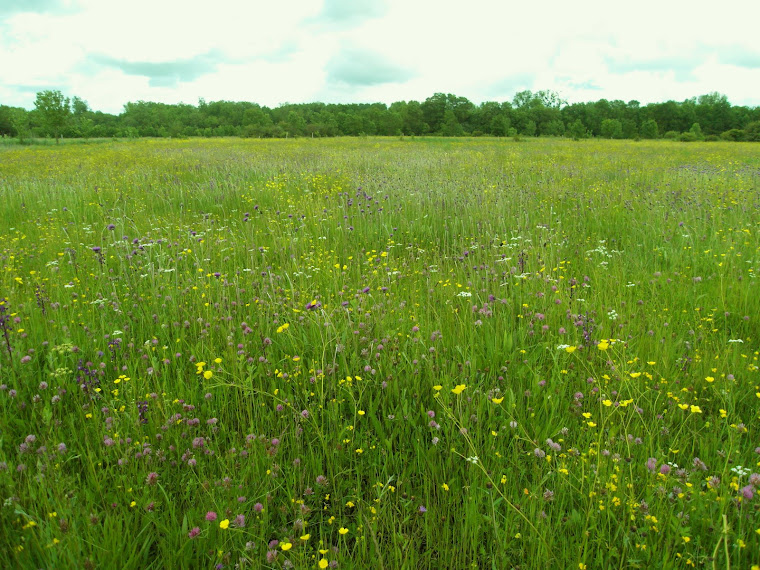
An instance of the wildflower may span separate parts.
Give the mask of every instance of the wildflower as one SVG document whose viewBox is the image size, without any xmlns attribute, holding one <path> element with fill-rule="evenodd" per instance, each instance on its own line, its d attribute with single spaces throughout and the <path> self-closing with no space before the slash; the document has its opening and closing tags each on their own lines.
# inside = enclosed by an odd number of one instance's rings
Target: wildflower
<svg viewBox="0 0 760 570">
<path fill-rule="evenodd" d="M 192 539 L 196 537 L 200 534 L 200 528 L 196 526 L 197 527 L 192 528 L 188 534 L 188 538 Z"/>
<path fill-rule="evenodd" d="M 146 484 L 149 485 L 155 485 L 157 481 L 159 475 L 155 472 L 150 472 L 152 473 L 149 473 L 146 479 Z"/>
<path fill-rule="evenodd" d="M 213 522 L 217 520 L 217 513 L 213 511 L 209 511 L 205 516 L 205 519 L 210 522 Z"/>
<path fill-rule="evenodd" d="M 206 370 L 208 371 L 203 372 L 203 375 L 204 379 L 208 380 L 212 378 L 213 374 L 214 373 L 210 370 Z"/>
<path fill-rule="evenodd" d="M 502 397 L 500 398 L 492 398 L 492 402 L 496 404 L 501 404 L 504 398 Z"/>
<path fill-rule="evenodd" d="M 450 391 L 456 395 L 460 395 L 466 388 L 466 384 L 461 384 L 459 385 L 458 385 L 453 389 Z"/>
<path fill-rule="evenodd" d="M 245 527 L 245 515 L 241 514 L 238 514 L 235 519 L 234 522 L 234 526 L 237 528 L 241 528 Z"/>
<path fill-rule="evenodd" d="M 219 527 L 224 530 L 228 529 L 230 523 L 229 519 L 224 519 L 219 523 Z"/>
<path fill-rule="evenodd" d="M 349 532 L 347 528 L 343 527 L 341 527 L 338 532 L 342 535 L 346 535 Z"/>
<path fill-rule="evenodd" d="M 324 569 L 328 567 L 329 563 L 328 560 L 323 558 L 319 561 L 318 565 L 320 569 Z"/>
</svg>

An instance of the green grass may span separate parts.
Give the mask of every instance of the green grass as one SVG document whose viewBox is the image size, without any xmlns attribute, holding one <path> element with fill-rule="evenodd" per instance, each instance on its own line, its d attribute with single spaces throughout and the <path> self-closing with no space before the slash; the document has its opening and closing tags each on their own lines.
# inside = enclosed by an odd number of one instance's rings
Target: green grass
<svg viewBox="0 0 760 570">
<path fill-rule="evenodd" d="M 342 568 L 749 568 L 760 561 L 760 534 L 758 397 L 760 147 L 752 144 L 472 139 L 364 139 L 321 140 L 152 140 L 0 148 L 0 320 L 0 558 L 19 568 L 106 568 L 319 567 L 319 561 Z"/>
</svg>

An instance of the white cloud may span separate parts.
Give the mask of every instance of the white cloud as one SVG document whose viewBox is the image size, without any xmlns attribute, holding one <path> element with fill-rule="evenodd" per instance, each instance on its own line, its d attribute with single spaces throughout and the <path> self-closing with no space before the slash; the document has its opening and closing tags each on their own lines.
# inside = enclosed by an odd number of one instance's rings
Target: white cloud
<svg viewBox="0 0 760 570">
<path fill-rule="evenodd" d="M 146 100 L 195 103 L 198 98 L 253 101 L 270 106 L 285 102 L 422 100 L 436 92 L 454 93 L 476 101 L 509 99 L 519 89 L 554 89 L 571 102 L 604 98 L 642 101 L 680 100 L 712 91 L 725 92 L 733 103 L 760 105 L 760 48 L 754 28 L 760 17 L 760 3 L 726 0 L 716 10 L 700 10 L 682 1 L 645 0 L 613 10 L 602 0 L 570 3 L 555 0 L 516 4 L 498 0 L 440 1 L 416 0 L 343 0 L 268 2 L 218 0 L 211 4 L 197 0 L 134 0 L 128 4 L 106 0 L 19 0 L 0 20 L 0 61 L 4 61 L 0 103 L 32 107 L 35 90 L 54 88 L 86 99 L 94 109 L 118 113 L 126 101 Z"/>
</svg>

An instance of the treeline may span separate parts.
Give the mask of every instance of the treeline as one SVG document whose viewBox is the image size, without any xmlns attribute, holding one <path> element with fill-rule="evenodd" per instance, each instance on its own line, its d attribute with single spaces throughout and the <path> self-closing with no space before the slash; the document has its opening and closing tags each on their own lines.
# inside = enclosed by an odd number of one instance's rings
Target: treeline
<svg viewBox="0 0 760 570">
<path fill-rule="evenodd" d="M 601 137 L 614 139 L 667 138 L 686 141 L 705 140 L 760 141 L 760 107 L 732 106 L 725 95 L 713 93 L 679 102 L 671 101 L 641 105 L 637 101 L 601 100 L 594 102 L 568 104 L 552 91 L 521 91 L 509 102 L 485 102 L 477 106 L 466 98 L 438 92 L 424 101 L 403 101 L 390 104 L 327 104 L 321 103 L 287 104 L 271 108 L 248 102 L 199 101 L 198 105 L 157 103 L 141 101 L 127 103 L 122 113 L 115 115 L 94 111 L 79 97 L 67 98 L 59 91 L 38 92 L 34 110 L 0 105 L 0 135 L 20 138 L 21 142 L 27 137 L 81 138 L 100 137 L 157 137 L 230 136 L 275 138 L 284 137 L 324 137 L 374 135 L 397 136 L 431 135 L 444 136 L 566 136 L 574 138 Z"/>
</svg>

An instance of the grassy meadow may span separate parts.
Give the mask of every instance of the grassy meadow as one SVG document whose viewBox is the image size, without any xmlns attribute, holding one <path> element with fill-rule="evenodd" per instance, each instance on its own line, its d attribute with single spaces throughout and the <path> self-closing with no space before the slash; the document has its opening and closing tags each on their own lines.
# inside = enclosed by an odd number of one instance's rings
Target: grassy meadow
<svg viewBox="0 0 760 570">
<path fill-rule="evenodd" d="M 0 566 L 11 568 L 569 568 L 756 568 L 760 563 L 760 287 L 760 144 L 740 143 L 370 138 L 321 140 L 150 140 L 0 149 Z"/>
</svg>

